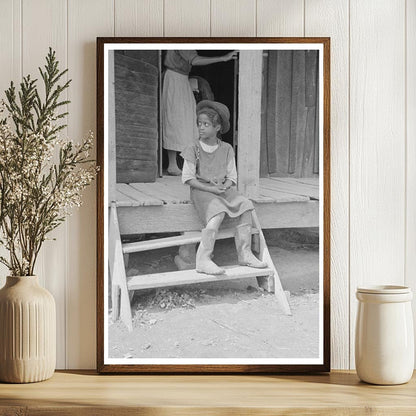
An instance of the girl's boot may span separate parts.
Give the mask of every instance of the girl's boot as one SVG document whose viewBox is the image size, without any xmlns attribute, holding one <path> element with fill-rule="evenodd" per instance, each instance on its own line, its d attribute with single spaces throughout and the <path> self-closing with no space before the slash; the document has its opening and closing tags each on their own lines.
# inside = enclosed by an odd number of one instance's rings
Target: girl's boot
<svg viewBox="0 0 416 416">
<path fill-rule="evenodd" d="M 251 225 L 247 224 L 242 224 L 236 227 L 235 237 L 235 241 L 238 257 L 238 261 L 240 265 L 243 265 L 256 268 L 267 268 L 267 263 L 261 261 L 255 257 L 251 250 Z"/>
<path fill-rule="evenodd" d="M 216 236 L 216 232 L 215 230 L 204 228 L 206 229 L 202 229 L 201 241 L 196 254 L 196 272 L 215 275 L 225 274 L 225 270 L 219 267 L 211 260 L 211 256 L 214 248 Z"/>
</svg>

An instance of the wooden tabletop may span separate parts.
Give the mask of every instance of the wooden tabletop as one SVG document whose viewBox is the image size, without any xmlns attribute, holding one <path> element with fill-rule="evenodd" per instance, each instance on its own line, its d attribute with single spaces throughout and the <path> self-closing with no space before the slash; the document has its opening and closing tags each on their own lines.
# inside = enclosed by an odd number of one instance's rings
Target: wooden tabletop
<svg viewBox="0 0 416 416">
<path fill-rule="evenodd" d="M 354 372 L 334 372 L 322 375 L 224 376 L 167 376 L 98 375 L 91 371 L 56 372 L 52 379 L 39 383 L 18 385 L 0 384 L 0 415 L 113 415 L 122 416 L 131 414 L 148 416 L 171 415 L 179 416 L 194 415 L 268 415 L 362 415 L 366 414 L 383 415 L 416 415 L 416 376 L 407 384 L 395 386 L 377 386 L 361 383 Z"/>
</svg>

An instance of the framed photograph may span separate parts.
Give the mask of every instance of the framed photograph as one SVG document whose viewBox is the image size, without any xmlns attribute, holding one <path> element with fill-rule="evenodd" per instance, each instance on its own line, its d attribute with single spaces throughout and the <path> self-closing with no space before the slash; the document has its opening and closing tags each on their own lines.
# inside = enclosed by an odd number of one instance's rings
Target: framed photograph
<svg viewBox="0 0 416 416">
<path fill-rule="evenodd" d="M 100 166 L 97 196 L 97 364 L 100 373 L 265 373 L 330 371 L 330 38 L 97 38 L 97 161 Z"/>
</svg>

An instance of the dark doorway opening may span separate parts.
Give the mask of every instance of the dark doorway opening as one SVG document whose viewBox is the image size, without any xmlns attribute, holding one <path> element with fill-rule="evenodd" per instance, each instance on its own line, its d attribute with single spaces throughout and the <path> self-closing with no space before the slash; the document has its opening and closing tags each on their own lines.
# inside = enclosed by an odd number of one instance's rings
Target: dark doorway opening
<svg viewBox="0 0 416 416">
<path fill-rule="evenodd" d="M 222 103 L 226 105 L 230 112 L 230 130 L 222 136 L 223 141 L 227 142 L 235 148 L 237 139 L 237 104 L 238 106 L 236 89 L 238 84 L 238 66 L 236 60 L 231 61 L 202 66 L 193 66 L 189 76 L 191 79 L 193 77 L 202 78 L 207 82 L 214 96 L 214 100 Z M 220 56 L 225 55 L 232 50 L 197 50 L 198 54 L 205 57 Z M 168 163 L 167 156 L 167 152 L 163 149 L 163 171 L 167 168 Z M 182 157 L 177 156 L 178 165 L 181 169 L 183 162 Z M 198 101 L 198 96 L 195 97 Z"/>
<path fill-rule="evenodd" d="M 237 75 L 235 69 L 235 60 L 227 61 L 205 66 L 193 66 L 190 76 L 195 75 L 204 78 L 209 84 L 214 95 L 214 100 L 222 103 L 226 105 L 230 111 L 230 131 L 223 136 L 223 140 L 229 144 L 234 145 L 234 139 L 233 134 L 236 121 L 233 116 L 236 103 L 234 103 L 235 91 L 235 78 Z M 198 50 L 198 55 L 207 57 L 218 56 L 223 56 L 232 50 Z"/>
</svg>

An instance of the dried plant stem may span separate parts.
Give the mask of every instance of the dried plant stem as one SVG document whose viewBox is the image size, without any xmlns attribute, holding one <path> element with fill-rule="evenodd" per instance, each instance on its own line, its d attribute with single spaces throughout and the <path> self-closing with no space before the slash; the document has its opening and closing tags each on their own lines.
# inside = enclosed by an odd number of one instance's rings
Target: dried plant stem
<svg viewBox="0 0 416 416">
<path fill-rule="evenodd" d="M 74 206 L 80 206 L 82 191 L 89 185 L 96 175 L 95 161 L 88 156 L 93 144 L 92 133 L 79 144 L 75 145 L 70 141 L 64 141 L 59 138 L 59 132 L 67 125 L 57 122 L 66 116 L 68 112 L 61 112 L 59 109 L 70 102 L 66 100 L 60 101 L 61 94 L 68 88 L 70 81 L 59 84 L 67 70 L 60 71 L 54 52 L 50 48 L 44 69 L 39 68 L 44 87 L 45 95 L 41 99 L 37 87 L 37 79 L 31 79 L 29 75 L 23 78 L 18 92 L 12 82 L 6 93 L 7 101 L 0 106 L 0 115 L 6 112 L 6 117 L 0 119 L 0 243 L 9 251 L 9 259 L 0 256 L 0 262 L 8 267 L 12 275 L 32 275 L 41 248 L 49 233 L 61 224 Z"/>
</svg>

